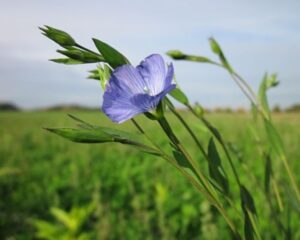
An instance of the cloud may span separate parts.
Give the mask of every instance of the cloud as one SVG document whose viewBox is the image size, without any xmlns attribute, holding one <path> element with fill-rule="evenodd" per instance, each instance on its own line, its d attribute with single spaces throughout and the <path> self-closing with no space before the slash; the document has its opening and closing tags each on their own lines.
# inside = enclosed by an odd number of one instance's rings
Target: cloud
<svg viewBox="0 0 300 240">
<path fill-rule="evenodd" d="M 91 37 L 96 37 L 109 43 L 119 49 L 136 65 L 144 57 L 154 52 L 162 54 L 170 49 L 178 48 L 187 52 L 215 57 L 210 51 L 207 38 L 214 35 L 222 45 L 233 66 L 245 76 L 256 89 L 265 71 L 278 72 L 282 85 L 271 94 L 273 104 L 278 103 L 285 105 L 300 101 L 297 93 L 300 89 L 298 78 L 300 74 L 297 59 L 300 53 L 300 18 L 298 12 L 300 2 L 294 0 L 287 3 L 280 1 L 220 1 L 214 2 L 193 0 L 181 1 L 177 0 L 131 1 L 118 0 L 104 1 L 93 0 L 85 2 L 75 1 L 42 1 L 34 0 L 22 1 L 12 0 L 2 3 L 0 13 L 1 36 L 0 43 L 0 95 L 3 100 L 12 100 L 28 108 L 62 102 L 74 102 L 93 105 L 101 101 L 97 84 L 85 81 L 87 67 L 71 67 L 55 65 L 45 60 L 57 56 L 55 51 L 58 47 L 39 33 L 37 27 L 46 24 L 63 29 L 72 34 L 83 45 L 93 48 Z M 175 66 L 178 79 L 193 101 L 200 101 L 205 105 L 215 106 L 220 105 L 232 106 L 247 105 L 247 101 L 241 95 L 238 89 L 224 72 L 208 66 L 192 63 L 175 62 Z M 33 88 L 36 94 L 30 93 Z"/>
</svg>

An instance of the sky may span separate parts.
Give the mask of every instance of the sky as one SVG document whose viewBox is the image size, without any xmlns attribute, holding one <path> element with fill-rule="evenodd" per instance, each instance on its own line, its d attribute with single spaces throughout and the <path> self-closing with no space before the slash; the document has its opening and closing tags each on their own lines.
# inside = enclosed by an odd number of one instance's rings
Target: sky
<svg viewBox="0 0 300 240">
<path fill-rule="evenodd" d="M 0 15 L 0 101 L 12 102 L 26 109 L 45 107 L 58 104 L 78 104 L 95 107 L 101 106 L 103 92 L 98 82 L 86 79 L 87 71 L 93 69 L 96 65 L 70 66 L 56 64 L 47 60 L 60 56 L 55 52 L 60 47 L 40 34 L 38 26 L 49 25 L 63 30 L 71 34 L 78 43 L 94 50 L 95 48 L 91 39 L 95 37 L 110 44 L 123 53 L 135 65 L 152 53 L 162 54 L 166 62 L 172 61 L 164 52 L 173 49 L 178 49 L 190 54 L 207 56 L 217 60 L 216 56 L 211 53 L 207 38 L 213 36 L 220 43 L 228 59 L 236 71 L 246 79 L 256 91 L 265 72 L 278 74 L 280 85 L 269 93 L 271 105 L 289 106 L 300 102 L 300 67 L 299 63 L 300 49 L 300 1 L 259 0 L 245 1 L 159 0 L 146 1 L 136 0 L 112 0 L 108 1 L 96 0 L 81 1 L 69 0 L 62 1 L 54 0 L 49 1 L 33 0 L 20 1 L 14 0 L 7 1 L 1 0 Z M 224 70 L 205 64 L 177 61 L 173 62 L 177 81 L 193 103 L 197 101 L 206 107 L 248 107 L 249 102 Z"/>
</svg>

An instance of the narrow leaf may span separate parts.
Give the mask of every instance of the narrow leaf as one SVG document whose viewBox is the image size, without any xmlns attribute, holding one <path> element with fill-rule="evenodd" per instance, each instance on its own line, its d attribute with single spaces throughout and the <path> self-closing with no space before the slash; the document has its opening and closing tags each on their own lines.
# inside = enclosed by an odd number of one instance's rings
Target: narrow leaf
<svg viewBox="0 0 300 240">
<path fill-rule="evenodd" d="M 50 61 L 52 61 L 56 63 L 64 64 L 68 65 L 83 64 L 84 64 L 84 62 L 77 60 L 76 60 L 69 58 L 59 58 L 57 59 L 50 59 Z"/>
<path fill-rule="evenodd" d="M 192 169 L 192 167 L 188 160 L 185 157 L 181 152 L 175 150 L 174 152 L 173 150 L 173 155 L 178 164 L 179 165 L 186 168 Z"/>
<path fill-rule="evenodd" d="M 209 142 L 208 149 L 208 155 L 209 173 L 210 175 L 222 189 L 224 193 L 228 194 L 229 192 L 229 184 L 227 178 L 222 174 L 221 169 L 224 173 L 224 169 L 222 168 L 221 161 L 220 157 L 214 142 L 213 138 L 211 138 Z"/>
<path fill-rule="evenodd" d="M 243 211 L 246 212 L 247 210 L 247 209 L 252 213 L 256 215 L 256 211 L 255 204 L 253 198 L 250 193 L 245 186 L 242 185 L 240 188 L 240 191 L 241 203 Z"/>
<path fill-rule="evenodd" d="M 176 88 L 172 90 L 169 94 L 175 99 L 179 102 L 183 104 L 184 105 L 188 105 L 189 103 L 189 101 L 187 97 L 181 89 L 177 88 Z"/>
<path fill-rule="evenodd" d="M 129 62 L 126 57 L 119 52 L 115 49 L 109 45 L 99 40 L 94 38 L 93 40 L 95 45 L 98 50 L 103 56 L 106 61 L 110 64 L 112 68 L 116 68 L 117 67 L 125 64 L 129 64 Z"/>
<path fill-rule="evenodd" d="M 64 128 L 47 128 L 45 129 L 65 138 L 70 140 L 74 142 L 83 143 L 99 143 L 112 142 L 115 140 L 110 135 L 98 130 L 90 129 L 84 129 Z"/>
<path fill-rule="evenodd" d="M 269 194 L 270 190 L 270 181 L 272 173 L 271 158 L 269 154 L 266 154 L 265 158 L 266 162 L 265 167 L 265 174 L 264 183 L 264 187 L 266 194 Z"/>
<path fill-rule="evenodd" d="M 254 229 L 250 218 L 248 212 L 245 212 L 244 215 L 244 235 L 246 240 L 254 240 Z"/>
</svg>

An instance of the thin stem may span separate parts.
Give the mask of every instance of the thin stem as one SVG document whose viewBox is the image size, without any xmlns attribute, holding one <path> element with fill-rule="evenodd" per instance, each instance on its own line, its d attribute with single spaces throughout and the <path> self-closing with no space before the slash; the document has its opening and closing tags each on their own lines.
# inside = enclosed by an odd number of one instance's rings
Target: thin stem
<svg viewBox="0 0 300 240">
<path fill-rule="evenodd" d="M 171 112 L 176 116 L 186 129 L 189 133 L 202 153 L 205 158 L 208 159 L 208 158 L 207 154 L 202 145 L 199 141 L 195 134 L 194 133 L 182 117 L 175 109 L 171 108 L 170 107 Z"/>
<path fill-rule="evenodd" d="M 176 160 L 175 160 L 165 153 L 152 139 L 142 128 L 136 121 L 135 119 L 131 119 L 131 120 L 134 125 L 139 131 L 142 134 L 158 149 L 161 154 L 161 156 L 177 169 L 183 175 L 195 186 L 198 191 L 206 197 L 211 204 L 215 206 L 224 218 L 230 228 L 235 236 L 239 239 L 241 238 L 234 224 L 231 220 L 227 214 L 225 210 L 220 203 L 217 202 L 217 201 L 207 190 L 203 189 L 199 183 L 181 167 L 177 164 Z"/>
<path fill-rule="evenodd" d="M 257 104 L 257 99 L 258 99 L 256 95 L 252 89 L 247 83 L 241 76 L 234 72 L 233 73 L 229 72 L 230 75 L 233 79 L 235 81 L 245 94 L 250 100 L 258 110 L 259 112 L 265 120 L 271 123 L 271 122 L 267 115 L 265 111 L 260 108 L 261 103 L 259 101 Z M 296 182 L 295 177 L 290 167 L 285 155 L 280 156 L 280 157 L 286 170 L 298 200 L 300 203 L 300 193 L 299 188 Z M 249 95 L 246 91 L 245 92 L 241 86 L 240 82 L 247 88 L 251 95 L 253 95 L 254 99 L 256 99 L 255 103 L 251 100 Z M 235 76 L 237 77 L 239 81 L 235 78 Z M 224 65 L 223 68 L 227 69 Z M 217 66 L 222 66 L 222 65 L 217 64 L 219 65 Z"/>
<path fill-rule="evenodd" d="M 188 104 L 187 106 L 190 111 L 199 119 L 203 122 L 206 127 L 207 127 L 217 140 L 220 144 L 225 153 L 226 156 L 229 162 L 231 168 L 235 177 L 236 181 L 237 182 L 240 187 L 241 185 L 241 183 L 236 169 L 233 163 L 233 161 L 225 144 L 221 135 L 216 135 L 215 131 L 213 131 L 214 127 L 203 117 L 198 116 L 198 115 L 192 107 L 192 106 Z"/>
<path fill-rule="evenodd" d="M 213 188 L 211 188 L 211 186 L 208 180 L 207 179 L 199 169 L 194 161 L 186 150 L 181 143 L 174 133 L 170 126 L 165 117 L 164 117 L 159 120 L 158 121 L 160 125 L 168 137 L 171 141 L 182 154 L 183 154 L 190 164 L 193 170 L 199 178 L 199 179 L 208 192 L 213 196 L 217 195 L 216 194 Z"/>
<path fill-rule="evenodd" d="M 102 56 L 100 54 L 93 51 L 87 48 L 86 48 L 83 46 L 77 43 L 75 43 L 75 46 L 81 49 L 96 55 L 98 56 Z"/>
</svg>

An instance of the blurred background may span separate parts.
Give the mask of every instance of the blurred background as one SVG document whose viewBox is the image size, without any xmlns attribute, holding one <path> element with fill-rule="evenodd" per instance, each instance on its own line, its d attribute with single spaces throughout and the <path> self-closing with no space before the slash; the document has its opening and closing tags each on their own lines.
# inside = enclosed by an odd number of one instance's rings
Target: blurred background
<svg viewBox="0 0 300 240">
<path fill-rule="evenodd" d="M 0 239 L 223 239 L 231 239 L 230 231 L 215 209 L 175 170 L 167 162 L 125 146 L 112 144 L 90 145 L 75 144 L 45 131 L 44 127 L 74 126 L 74 122 L 67 117 L 68 112 L 94 124 L 123 129 L 134 133 L 138 133 L 129 122 L 119 125 L 113 124 L 99 111 L 102 101 L 102 92 L 99 82 L 87 79 L 87 71 L 94 69 L 96 65 L 68 66 L 47 61 L 60 55 L 54 51 L 60 48 L 40 33 L 39 26 L 48 25 L 68 32 L 80 44 L 96 51 L 91 38 L 98 38 L 115 47 L 136 65 L 144 58 L 153 53 L 162 54 L 166 62 L 173 62 L 177 80 L 192 102 L 198 102 L 206 108 L 212 110 L 207 117 L 220 131 L 232 149 L 232 154 L 242 181 L 254 194 L 258 212 L 268 215 L 263 195 L 258 190 L 262 185 L 262 175 L 264 171 L 264 159 L 259 148 L 267 144 L 264 138 L 258 140 L 253 131 L 251 117 L 247 111 L 250 105 L 248 101 L 224 70 L 206 64 L 172 61 L 165 53 L 171 49 L 178 49 L 186 53 L 206 56 L 217 60 L 210 50 L 208 38 L 212 36 L 220 43 L 230 63 L 249 83 L 257 91 L 264 73 L 277 73 L 280 85 L 269 92 L 271 107 L 276 110 L 274 121 L 287 148 L 287 154 L 295 173 L 300 171 L 299 158 L 300 130 L 299 126 L 300 80 L 299 56 L 300 52 L 300 2 L 295 0 L 284 1 L 274 0 L 230 1 L 168 0 L 138 1 L 110 0 L 70 1 L 2 0 L 0 10 L 0 110 L 27 110 L 23 111 L 0 111 Z M 177 120 L 168 113 L 171 124 L 190 152 L 206 171 L 206 162 Z M 206 148 L 211 135 L 201 123 L 190 114 L 181 109 L 181 112 Z M 169 143 L 165 136 L 158 134 L 158 125 L 139 115 L 138 120 L 161 147 L 168 149 Z M 272 233 L 268 218 L 260 218 L 260 225 L 264 239 L 276 239 L 276 228 Z M 300 239 L 299 218 L 291 222 L 292 229 L 296 229 L 295 239 Z M 242 223 L 235 216 L 235 212 L 227 211 L 242 230 Z M 239 191 L 233 186 L 232 193 L 239 200 Z M 263 133 L 263 127 L 259 124 L 257 133 Z M 228 162 L 224 161 L 224 169 L 229 169 Z M 281 165 L 276 161 L 274 167 L 281 169 Z"/>
<path fill-rule="evenodd" d="M 3 1 L 0 16 L 2 33 L 0 40 L 0 101 L 12 102 L 23 108 L 29 109 L 65 103 L 69 104 L 74 103 L 98 108 L 102 100 L 100 89 L 96 82 L 86 80 L 86 70 L 91 70 L 93 66 L 75 66 L 67 67 L 46 61 L 59 55 L 55 53 L 57 46 L 40 34 L 38 26 L 48 25 L 67 31 L 81 44 L 93 49 L 92 37 L 98 38 L 112 45 L 126 55 L 134 64 L 138 64 L 143 58 L 153 53 L 163 54 L 169 49 L 179 49 L 187 53 L 205 55 L 213 58 L 207 40 L 212 36 L 218 40 L 232 64 L 250 83 L 256 90 L 264 72 L 276 72 L 281 83 L 280 87 L 270 92 L 271 106 L 278 104 L 283 108 L 299 102 L 300 80 L 299 82 L 300 70 L 298 64 L 300 33 L 300 2 L 291 0 L 286 2 L 278 1 L 215 1 L 150 1 L 89 1 L 85 2 L 71 1 Z M 176 62 L 175 67 L 177 78 L 183 88 L 193 101 L 198 101 L 208 107 L 247 107 L 248 103 L 234 84 L 222 70 L 206 65 Z M 171 61 L 167 56 L 165 61 Z"/>
</svg>

